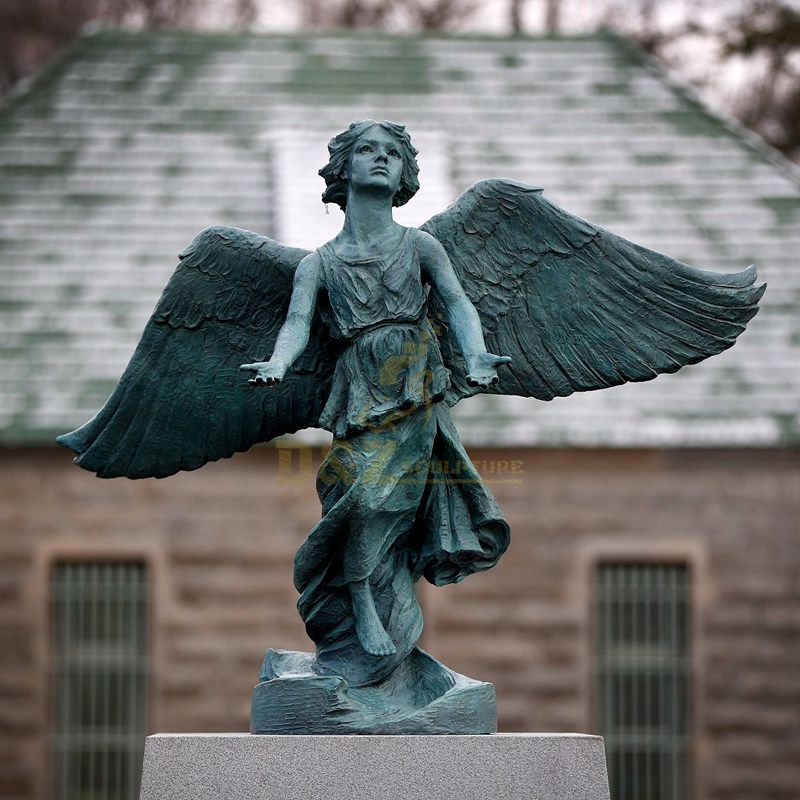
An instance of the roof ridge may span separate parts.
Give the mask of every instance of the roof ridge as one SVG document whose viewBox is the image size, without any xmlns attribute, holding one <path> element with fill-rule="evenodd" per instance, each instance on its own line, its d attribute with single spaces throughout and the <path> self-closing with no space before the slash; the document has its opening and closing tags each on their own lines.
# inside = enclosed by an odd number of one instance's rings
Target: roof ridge
<svg viewBox="0 0 800 800">
<path fill-rule="evenodd" d="M 464 41 L 508 42 L 529 41 L 533 42 L 552 41 L 579 42 L 609 40 L 609 31 L 603 28 L 586 33 L 544 34 L 530 34 L 526 33 L 504 34 L 446 31 L 406 31 L 392 32 L 379 29 L 338 27 L 315 28 L 310 31 L 280 31 L 258 30 L 240 31 L 170 27 L 140 29 L 92 24 L 80 38 L 101 37 L 140 38 L 164 36 L 178 36 L 202 39 L 221 39 L 239 40 L 248 38 L 257 39 L 293 39 L 315 37 L 321 38 L 343 36 L 356 39 L 365 38 L 408 40 L 428 40 L 432 39 Z"/>
<path fill-rule="evenodd" d="M 780 171 L 800 187 L 800 166 L 768 142 L 759 134 L 746 126 L 727 112 L 711 107 L 692 84 L 671 70 L 663 63 L 633 40 L 610 28 L 603 28 L 608 40 L 614 42 L 625 52 L 670 88 L 674 93 L 692 106 L 700 113 L 717 123 L 744 144 L 758 156 Z"/>
<path fill-rule="evenodd" d="M 81 56 L 89 47 L 94 46 L 97 36 L 101 31 L 92 25 L 85 28 L 77 38 L 58 51 L 31 74 L 23 78 L 13 86 L 5 97 L 0 96 L 0 122 L 14 111 L 17 106 L 48 82 L 57 80 L 69 66 Z"/>
</svg>

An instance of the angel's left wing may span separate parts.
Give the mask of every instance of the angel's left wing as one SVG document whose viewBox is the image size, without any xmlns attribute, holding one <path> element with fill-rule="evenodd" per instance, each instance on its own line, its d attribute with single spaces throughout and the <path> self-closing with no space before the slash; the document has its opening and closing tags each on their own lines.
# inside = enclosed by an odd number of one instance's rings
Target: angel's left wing
<svg viewBox="0 0 800 800">
<path fill-rule="evenodd" d="M 568 213 L 543 198 L 542 190 L 499 178 L 476 183 L 443 212 L 421 227 L 442 243 L 465 290 L 480 315 L 488 351 L 513 358 L 512 363 L 497 370 L 501 380 L 485 390 L 467 386 L 465 364 L 453 335 L 447 329 L 445 310 L 432 292 L 428 308 L 439 328 L 443 355 L 452 373 L 451 404 L 478 391 L 534 397 L 542 400 L 634 381 L 646 381 L 730 348 L 756 312 L 766 284 L 756 284 L 755 266 L 731 275 L 702 271 L 625 240 Z"/>
</svg>

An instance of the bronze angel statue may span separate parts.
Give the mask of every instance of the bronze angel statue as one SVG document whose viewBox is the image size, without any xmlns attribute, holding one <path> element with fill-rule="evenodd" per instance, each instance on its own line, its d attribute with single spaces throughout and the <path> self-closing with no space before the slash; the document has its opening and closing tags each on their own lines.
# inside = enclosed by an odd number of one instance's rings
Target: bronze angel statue
<svg viewBox="0 0 800 800">
<path fill-rule="evenodd" d="M 757 284 L 754 266 L 732 275 L 701 271 L 600 229 L 547 202 L 540 189 L 503 179 L 482 180 L 417 230 L 394 222 L 391 209 L 409 201 L 419 188 L 416 150 L 402 124 L 369 120 L 353 123 L 329 142 L 330 161 L 319 171 L 326 184 L 322 199 L 345 211 L 342 232 L 311 254 L 239 228 L 209 227 L 186 248 L 115 391 L 100 412 L 81 428 L 58 439 L 77 454 L 76 463 L 102 477 L 160 478 L 195 468 L 287 433 L 317 425 L 333 433 L 333 441 L 316 479 L 323 515 L 296 553 L 294 576 L 300 613 L 316 649 L 314 654 L 269 650 L 253 700 L 253 732 L 486 732 L 495 726 L 493 687 L 456 674 L 417 647 L 423 623 L 413 584 L 422 577 L 436 585 L 451 584 L 495 565 L 509 544 L 509 526 L 469 460 L 447 409 L 478 391 L 544 399 L 656 378 L 731 347 L 756 311 L 765 285 Z"/>
</svg>

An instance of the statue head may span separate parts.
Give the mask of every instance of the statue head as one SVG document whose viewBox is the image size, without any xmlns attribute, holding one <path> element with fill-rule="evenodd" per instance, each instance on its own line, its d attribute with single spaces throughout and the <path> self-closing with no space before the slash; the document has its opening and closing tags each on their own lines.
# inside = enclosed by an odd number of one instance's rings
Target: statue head
<svg viewBox="0 0 800 800">
<path fill-rule="evenodd" d="M 396 141 L 402 163 L 402 169 L 399 186 L 392 199 L 392 206 L 400 206 L 408 202 L 419 189 L 418 173 L 419 169 L 416 159 L 417 151 L 403 125 L 383 120 L 379 121 L 369 119 L 351 123 L 348 128 L 331 139 L 328 145 L 329 161 L 318 173 L 325 181 L 326 187 L 321 200 L 326 203 L 336 203 L 343 211 L 347 207 L 348 183 L 347 172 L 349 162 L 355 143 L 374 127 L 378 127 Z"/>
</svg>

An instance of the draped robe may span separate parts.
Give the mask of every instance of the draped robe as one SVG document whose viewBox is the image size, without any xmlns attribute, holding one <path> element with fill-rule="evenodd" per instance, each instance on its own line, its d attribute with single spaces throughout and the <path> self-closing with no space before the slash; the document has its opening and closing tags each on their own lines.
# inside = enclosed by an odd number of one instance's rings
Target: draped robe
<svg viewBox="0 0 800 800">
<path fill-rule="evenodd" d="M 508 546 L 509 527 L 462 445 L 443 399 L 451 381 L 426 312 L 427 299 L 416 241 L 417 231 L 409 227 L 393 250 L 363 260 L 341 259 L 330 244 L 320 248 L 323 289 L 320 308 L 333 336 L 344 343 L 320 424 L 335 435 L 332 445 L 317 475 L 317 486 L 323 516 L 297 552 L 293 579 L 300 594 L 298 608 L 317 650 L 318 668 L 345 677 L 355 687 L 383 681 L 413 649 L 422 631 L 422 617 L 413 586 L 420 576 L 437 585 L 457 582 L 474 572 L 492 567 Z M 390 657 L 365 654 L 356 636 L 348 582 L 369 579 L 379 616 L 398 652 Z"/>
</svg>

